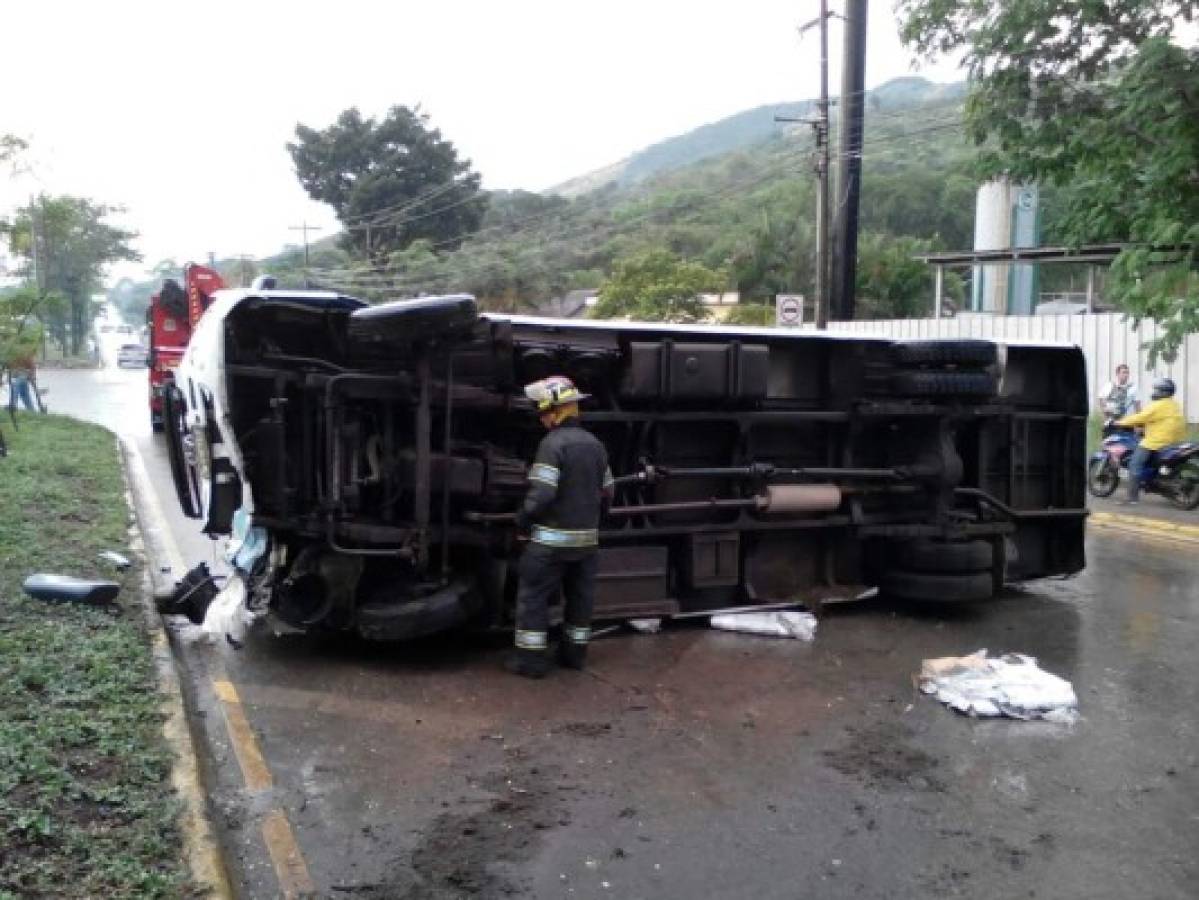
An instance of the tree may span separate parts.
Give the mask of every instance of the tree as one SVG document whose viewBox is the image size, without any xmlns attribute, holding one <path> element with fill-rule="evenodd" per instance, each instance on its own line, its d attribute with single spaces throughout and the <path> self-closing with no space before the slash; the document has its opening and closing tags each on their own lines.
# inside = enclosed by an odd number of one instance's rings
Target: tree
<svg viewBox="0 0 1199 900">
<path fill-rule="evenodd" d="M 6 368 L 21 358 L 33 355 L 40 346 L 43 332 L 42 320 L 49 314 L 60 312 L 66 307 L 65 299 L 57 294 L 39 292 L 30 285 L 13 290 L 0 292 L 0 369 Z"/>
<path fill-rule="evenodd" d="M 729 310 L 728 314 L 724 317 L 723 322 L 730 325 L 766 326 L 773 326 L 777 323 L 775 307 L 761 303 L 741 303 Z"/>
<path fill-rule="evenodd" d="M 929 250 L 929 242 L 908 238 L 894 238 L 887 235 L 866 232 L 862 234 L 859 245 L 859 256 L 856 274 L 856 288 L 859 298 L 857 318 L 869 319 L 911 318 L 930 315 L 934 294 L 934 274 L 930 266 L 914 256 Z M 962 280 L 952 272 L 946 272 L 944 287 L 947 296 L 960 300 Z"/>
<path fill-rule="evenodd" d="M 27 142 L 13 135 L 5 133 L 0 133 L 0 164 L 12 163 L 16 170 L 16 162 L 20 156 L 28 147 Z"/>
<path fill-rule="evenodd" d="M 1199 14 L 1199 0 L 955 0 L 899 0 L 903 39 L 923 55 L 962 53 L 972 78 L 966 125 L 981 149 L 980 167 L 987 174 L 1005 173 L 1018 180 L 1037 180 L 1062 187 L 1059 235 L 1070 244 L 1112 240 L 1131 243 L 1113 263 L 1108 289 L 1135 321 L 1150 317 L 1162 325 L 1165 333 L 1150 352 L 1172 358 L 1186 334 L 1199 330 L 1199 52 L 1174 43 L 1177 26 Z"/>
<path fill-rule="evenodd" d="M 598 300 L 592 314 L 599 319 L 625 316 L 648 321 L 692 322 L 701 319 L 704 313 L 700 294 L 721 290 L 728 280 L 724 272 L 711 269 L 698 263 L 682 260 L 665 250 L 658 249 L 644 252 L 616 262 L 611 277 L 601 286 Z"/>
<path fill-rule="evenodd" d="M 72 352 L 79 354 L 92 317 L 91 296 L 100 286 L 105 265 L 121 260 L 136 261 L 141 258 L 131 245 L 136 233 L 122 229 L 106 221 L 112 214 L 122 212 L 121 208 L 98 204 L 86 198 L 66 195 L 51 197 L 42 194 L 28 207 L 20 208 L 12 222 L 0 222 L 0 234 L 6 234 L 13 254 L 37 259 L 37 277 L 35 288 L 41 293 L 58 293 L 67 299 L 67 311 L 48 314 L 47 319 L 58 340 L 66 347 L 69 339 Z"/>
<path fill-rule="evenodd" d="M 363 117 L 357 108 L 348 109 L 329 127 L 320 131 L 301 124 L 295 128 L 296 141 L 287 144 L 302 186 L 313 199 L 330 204 L 347 230 L 347 244 L 369 258 L 380 258 L 422 237 L 451 248 L 479 227 L 487 202 L 479 189 L 480 178 L 439 130 L 428 126 L 428 116 L 416 109 L 395 105 L 381 121 Z"/>
</svg>

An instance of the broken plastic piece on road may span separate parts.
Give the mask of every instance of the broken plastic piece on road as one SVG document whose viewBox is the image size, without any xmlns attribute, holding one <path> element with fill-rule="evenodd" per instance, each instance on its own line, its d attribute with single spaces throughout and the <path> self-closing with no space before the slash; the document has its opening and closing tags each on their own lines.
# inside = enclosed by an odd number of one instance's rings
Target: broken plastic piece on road
<svg viewBox="0 0 1199 900">
<path fill-rule="evenodd" d="M 1078 700 L 1071 683 L 1038 667 L 1034 657 L 1012 653 L 991 659 L 984 648 L 969 656 L 928 659 L 923 661 L 919 678 L 921 692 L 934 695 L 951 708 L 967 715 L 987 717 L 1004 716 L 1020 719 L 1044 719 L 1052 722 L 1069 724 L 1077 719 Z"/>
<path fill-rule="evenodd" d="M 219 579 L 211 574 L 206 563 L 200 563 L 186 573 L 183 579 L 177 582 L 172 589 L 155 595 L 155 604 L 159 613 L 165 615 L 184 615 L 194 624 L 199 625 L 203 622 L 209 605 L 219 592 Z"/>
<path fill-rule="evenodd" d="M 234 515 L 232 533 L 225 552 L 225 559 L 237 569 L 251 575 L 269 550 L 269 538 L 265 528 L 251 525 L 251 517 L 243 506 Z"/>
<path fill-rule="evenodd" d="M 100 551 L 98 555 L 100 559 L 113 565 L 119 572 L 123 572 L 131 567 L 131 561 L 123 555 L 111 550 Z"/>
<path fill-rule="evenodd" d="M 660 631 L 662 622 L 661 618 L 639 618 L 628 620 L 629 626 L 639 633 L 648 634 L 655 634 Z"/>
<path fill-rule="evenodd" d="M 805 641 L 812 641 L 815 635 L 817 620 L 813 613 L 791 610 L 764 612 L 734 613 L 711 616 L 710 624 L 714 628 L 730 631 L 770 636 L 793 638 Z"/>
</svg>

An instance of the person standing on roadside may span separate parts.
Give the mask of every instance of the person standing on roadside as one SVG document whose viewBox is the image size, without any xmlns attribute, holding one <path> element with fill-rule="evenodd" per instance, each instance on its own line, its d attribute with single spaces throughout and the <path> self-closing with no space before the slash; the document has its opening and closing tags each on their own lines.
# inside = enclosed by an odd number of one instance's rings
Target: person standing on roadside
<svg viewBox="0 0 1199 900">
<path fill-rule="evenodd" d="M 579 423 L 579 402 L 586 398 L 566 376 L 552 376 L 526 386 L 525 394 L 535 405 L 542 425 L 549 432 L 541 441 L 529 473 L 529 490 L 516 516 L 517 533 L 529 540 L 520 560 L 516 618 L 515 649 L 505 666 L 512 672 L 530 678 L 543 678 L 551 668 L 548 653 L 549 607 L 561 589 L 565 594 L 563 633 L 559 649 L 559 663 L 580 670 L 585 664 L 595 592 L 599 523 L 604 506 L 611 500 L 614 483 L 604 445 Z"/>
<path fill-rule="evenodd" d="M 1136 383 L 1131 380 L 1129 365 L 1122 363 L 1116 367 L 1113 379 L 1106 383 L 1098 398 L 1100 412 L 1118 418 L 1140 411 L 1140 404 Z"/>
<path fill-rule="evenodd" d="M 1154 382 L 1150 403 L 1142 411 L 1119 419 L 1115 424 L 1119 427 L 1144 427 L 1144 434 L 1129 463 L 1129 483 L 1126 504 L 1138 504 L 1140 489 L 1151 480 L 1157 452 L 1170 445 L 1186 439 L 1186 425 L 1183 411 L 1174 397 L 1176 390 L 1174 382 L 1167 377 Z"/>
<path fill-rule="evenodd" d="M 35 403 L 34 394 L 36 387 L 36 367 L 32 353 L 15 355 L 9 362 L 9 408 L 10 412 L 15 410 L 19 401 L 23 403 L 27 410 L 33 412 L 38 410 L 40 404 Z"/>
</svg>

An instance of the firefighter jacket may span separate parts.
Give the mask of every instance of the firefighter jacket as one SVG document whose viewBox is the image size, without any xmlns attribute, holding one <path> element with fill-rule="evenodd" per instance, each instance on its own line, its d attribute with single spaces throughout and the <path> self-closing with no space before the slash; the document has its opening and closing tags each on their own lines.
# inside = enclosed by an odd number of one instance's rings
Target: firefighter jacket
<svg viewBox="0 0 1199 900">
<path fill-rule="evenodd" d="M 1186 440 L 1186 423 L 1181 407 L 1171 396 L 1151 401 L 1141 412 L 1124 417 L 1115 423 L 1122 427 L 1144 427 L 1145 433 L 1139 445 L 1147 450 L 1158 451 L 1171 444 Z"/>
<path fill-rule="evenodd" d="M 598 527 L 604 503 L 611 498 L 613 479 L 603 444 L 573 417 L 558 425 L 543 438 L 528 476 L 529 490 L 517 517 L 518 528 L 529 531 L 533 542 L 549 547 L 567 549 L 595 547 L 598 543 Z"/>
</svg>

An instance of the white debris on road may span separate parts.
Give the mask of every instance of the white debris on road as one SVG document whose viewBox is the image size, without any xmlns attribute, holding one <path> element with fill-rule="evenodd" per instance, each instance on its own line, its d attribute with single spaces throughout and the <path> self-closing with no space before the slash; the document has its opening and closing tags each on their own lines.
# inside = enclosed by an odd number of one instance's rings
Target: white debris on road
<svg viewBox="0 0 1199 900">
<path fill-rule="evenodd" d="M 640 633 L 651 634 L 655 634 L 659 632 L 661 628 L 661 618 L 640 618 L 636 619 L 629 619 L 628 624 L 636 631 Z"/>
<path fill-rule="evenodd" d="M 793 638 L 805 641 L 813 641 L 817 624 L 817 618 L 809 612 L 785 611 L 734 613 L 715 615 L 711 617 L 710 623 L 713 628 L 730 631 L 770 636 Z"/>
<path fill-rule="evenodd" d="M 1071 683 L 1040 668 L 1033 657 L 1012 653 L 989 659 L 984 648 L 969 656 L 928 659 L 923 661 L 919 681 L 921 692 L 933 695 L 954 710 L 968 715 L 985 717 L 1004 716 L 1020 719 L 1042 719 L 1064 723 L 1073 722 L 1077 716 L 1078 700 Z"/>
<path fill-rule="evenodd" d="M 219 639 L 223 637 L 235 646 L 239 646 L 244 640 L 247 630 L 254 620 L 254 615 L 246 608 L 247 590 L 244 580 L 235 572 L 227 580 L 221 591 L 212 601 L 205 614 L 202 626 L 202 631 L 212 639 Z"/>
</svg>

